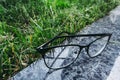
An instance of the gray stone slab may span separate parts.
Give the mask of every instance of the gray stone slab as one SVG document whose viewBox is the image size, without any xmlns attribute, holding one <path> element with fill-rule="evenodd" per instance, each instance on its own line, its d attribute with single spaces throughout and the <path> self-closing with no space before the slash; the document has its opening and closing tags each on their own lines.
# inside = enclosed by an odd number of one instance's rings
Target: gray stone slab
<svg viewBox="0 0 120 80">
<path fill-rule="evenodd" d="M 118 45 L 109 44 L 100 56 L 93 58 L 91 58 L 81 55 L 79 59 L 72 65 L 70 67 L 63 70 L 61 75 L 62 79 L 63 80 L 67 80 L 67 78 L 69 78 L 68 80 L 106 80 L 114 64 L 115 60 L 118 56 L 120 54 L 118 54 L 120 51 L 120 47 L 116 46 Z"/>
<path fill-rule="evenodd" d="M 67 68 L 61 69 L 62 70 L 53 71 L 52 73 L 48 73 L 49 69 L 45 66 L 43 59 L 40 59 L 21 71 L 11 78 L 11 79 L 18 80 L 106 80 L 110 73 L 112 68 L 114 65 L 116 59 L 119 55 L 120 51 L 120 6 L 118 6 L 118 7 L 111 11 L 110 14 L 89 25 L 86 27 L 81 31 L 76 34 L 83 34 L 100 33 L 112 33 L 112 36 L 110 42 L 104 50 L 101 55 L 94 58 L 89 58 L 86 54 L 84 48 L 79 56 L 79 57 L 74 64 L 73 64 Z M 82 41 L 82 39 L 77 38 L 77 41 L 76 38 L 73 38 L 71 42 L 71 43 L 75 43 L 79 44 L 80 41 Z M 89 41 L 83 40 L 83 43 L 86 42 L 84 43 L 88 42 L 89 44 Z"/>
</svg>

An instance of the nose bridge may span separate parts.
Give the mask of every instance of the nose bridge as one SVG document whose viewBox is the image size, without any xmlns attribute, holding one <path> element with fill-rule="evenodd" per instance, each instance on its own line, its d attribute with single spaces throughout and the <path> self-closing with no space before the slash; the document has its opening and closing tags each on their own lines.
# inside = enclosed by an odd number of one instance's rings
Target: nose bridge
<svg viewBox="0 0 120 80">
<path fill-rule="evenodd" d="M 86 47 L 84 46 L 79 46 L 80 48 L 79 53 L 80 55 L 81 51 Z"/>
<path fill-rule="evenodd" d="M 81 50 L 85 48 L 85 50 L 88 46 L 89 45 L 85 46 L 80 46 L 81 48 Z"/>
<path fill-rule="evenodd" d="M 81 47 L 80 52 L 81 57 L 86 57 L 87 51 L 87 47 L 89 46 L 79 46 Z"/>
<path fill-rule="evenodd" d="M 88 50 L 88 45 L 84 46 L 81 46 L 80 52 L 83 50 L 88 53 L 87 48 Z"/>
</svg>

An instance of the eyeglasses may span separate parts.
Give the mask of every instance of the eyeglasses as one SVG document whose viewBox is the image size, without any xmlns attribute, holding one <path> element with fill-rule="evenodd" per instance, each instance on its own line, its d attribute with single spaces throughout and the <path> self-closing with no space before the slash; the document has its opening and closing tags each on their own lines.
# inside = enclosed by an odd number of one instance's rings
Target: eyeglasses
<svg viewBox="0 0 120 80">
<path fill-rule="evenodd" d="M 87 53 L 87 55 L 91 58 L 93 58 L 99 55 L 104 49 L 108 43 L 112 34 L 108 33 L 96 34 L 81 34 L 75 35 L 71 33 L 67 32 L 62 32 L 60 33 L 50 40 L 42 45 L 38 47 L 37 46 L 37 50 L 40 54 L 41 52 L 42 57 L 44 60 L 45 65 L 50 69 L 61 69 L 69 66 L 74 63 L 80 54 L 82 49 L 84 48 Z M 87 37 L 88 43 L 84 45 L 82 45 L 79 43 L 71 43 L 73 42 L 77 42 L 73 40 L 76 39 L 78 40 L 76 41 L 80 41 L 80 37 L 81 39 L 82 38 L 81 40 L 85 41 L 83 42 L 87 42 L 87 41 L 83 39 Z M 71 41 L 72 40 L 74 41 Z"/>
</svg>

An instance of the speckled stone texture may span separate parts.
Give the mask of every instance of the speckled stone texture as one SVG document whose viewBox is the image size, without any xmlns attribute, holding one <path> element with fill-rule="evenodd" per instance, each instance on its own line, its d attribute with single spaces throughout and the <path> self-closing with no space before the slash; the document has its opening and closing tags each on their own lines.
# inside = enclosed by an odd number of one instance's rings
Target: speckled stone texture
<svg viewBox="0 0 120 80">
<path fill-rule="evenodd" d="M 83 30 L 76 34 L 81 34 L 100 33 L 112 33 L 112 38 L 111 36 L 110 42 L 104 50 L 101 55 L 98 56 L 94 58 L 89 58 L 86 54 L 84 48 L 79 56 L 79 57 L 74 64 L 73 64 L 67 68 L 55 71 L 49 74 L 48 72 L 49 70 L 44 64 L 43 59 L 40 59 L 21 71 L 11 78 L 13 80 L 13 79 L 16 80 L 106 80 L 108 76 L 109 76 L 112 69 L 114 65 L 116 58 L 120 56 L 120 21 L 120 5 L 110 12 L 110 14 L 103 18 L 102 18 L 95 22 L 90 25 L 89 25 L 83 29 Z M 71 43 L 79 43 L 80 39 L 76 40 L 74 37 Z M 86 42 L 84 39 L 83 43 Z"/>
</svg>

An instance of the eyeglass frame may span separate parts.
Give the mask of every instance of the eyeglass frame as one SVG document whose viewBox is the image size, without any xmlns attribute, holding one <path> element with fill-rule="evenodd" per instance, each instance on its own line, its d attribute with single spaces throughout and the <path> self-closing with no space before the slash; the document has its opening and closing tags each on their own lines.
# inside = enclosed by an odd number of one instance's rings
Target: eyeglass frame
<svg viewBox="0 0 120 80">
<path fill-rule="evenodd" d="M 57 70 L 65 68 L 69 66 L 75 62 L 80 54 L 81 51 L 84 47 L 86 51 L 88 56 L 91 58 L 97 57 L 99 55 L 100 55 L 100 54 L 105 48 L 108 43 L 109 42 L 112 35 L 111 33 L 104 33 L 90 34 L 81 34 L 75 35 L 71 33 L 67 32 L 62 32 L 60 33 L 51 39 L 47 42 L 36 48 L 38 49 L 36 49 L 40 54 L 41 52 L 41 55 L 43 59 L 46 66 L 47 67 L 50 69 Z M 58 68 L 52 68 L 48 66 L 45 60 L 45 54 L 48 50 L 59 47 L 65 47 L 66 46 L 78 46 L 80 50 L 79 49 L 79 53 L 78 53 L 76 58 L 73 62 L 66 66 Z M 95 40 L 89 43 L 88 45 L 84 46 L 76 44 L 71 44 L 65 45 L 55 46 L 47 47 L 48 44 L 59 38 L 63 38 L 63 37 L 67 38 L 71 37 L 69 38 L 80 37 L 89 37 L 90 36 L 91 37 L 96 36 L 100 36 L 100 38 L 98 38 Z M 98 40 L 104 38 L 105 37 L 108 36 L 108 38 L 107 42 L 104 46 L 100 53 L 97 55 L 92 57 L 93 56 L 90 56 L 89 52 L 89 48 L 91 44 Z M 65 33 L 68 35 L 66 36 L 59 36 L 62 34 Z"/>
</svg>

